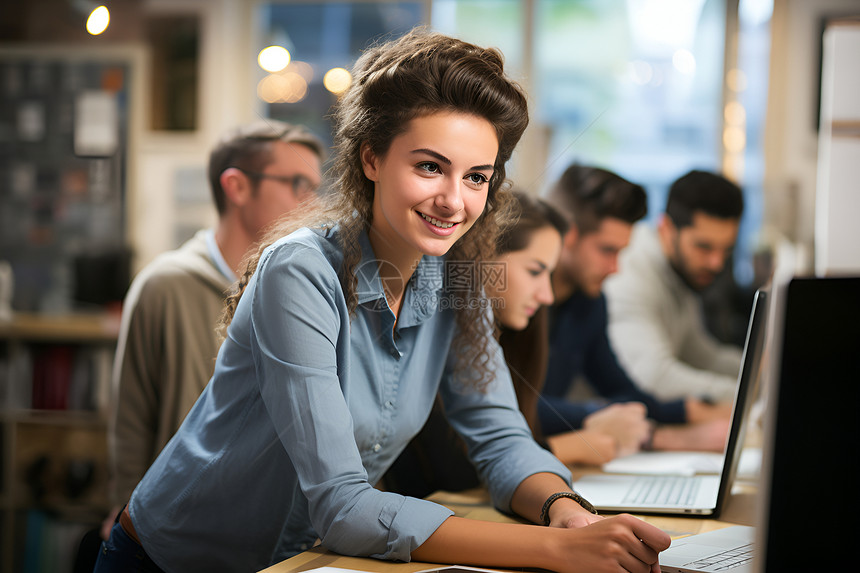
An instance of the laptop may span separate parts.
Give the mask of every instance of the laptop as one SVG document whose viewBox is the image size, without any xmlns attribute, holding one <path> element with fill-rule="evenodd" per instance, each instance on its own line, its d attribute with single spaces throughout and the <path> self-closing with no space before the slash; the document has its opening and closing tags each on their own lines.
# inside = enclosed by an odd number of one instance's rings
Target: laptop
<svg viewBox="0 0 860 573">
<path fill-rule="evenodd" d="M 744 526 L 731 526 L 725 528 L 673 540 L 670 548 L 660 553 L 659 560 L 662 573 L 711 573 L 715 572 L 748 573 L 753 572 L 753 549 L 756 533 L 754 527 Z"/>
<path fill-rule="evenodd" d="M 600 474 L 584 476 L 575 483 L 575 490 L 600 510 L 605 511 L 707 516 L 717 518 L 728 496 L 738 468 L 743 441 L 744 420 L 751 403 L 752 390 L 757 380 L 763 351 L 767 318 L 767 291 L 759 290 L 755 295 L 746 337 L 733 408 L 732 420 L 727 440 L 720 473 L 715 475 L 674 476 L 670 475 L 614 475 Z"/>
</svg>

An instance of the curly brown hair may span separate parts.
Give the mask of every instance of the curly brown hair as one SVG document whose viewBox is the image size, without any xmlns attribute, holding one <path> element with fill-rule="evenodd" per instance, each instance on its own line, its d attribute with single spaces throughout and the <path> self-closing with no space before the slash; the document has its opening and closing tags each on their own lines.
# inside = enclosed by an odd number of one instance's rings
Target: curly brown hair
<svg viewBox="0 0 860 573">
<path fill-rule="evenodd" d="M 511 199 L 507 190 L 505 166 L 528 123 L 527 99 L 521 87 L 505 75 L 502 55 L 497 49 L 487 49 L 418 27 L 399 39 L 371 47 L 357 61 L 353 69 L 353 83 L 340 99 L 335 111 L 335 158 L 330 172 L 333 176 L 330 191 L 313 204 L 288 215 L 273 227 L 262 240 L 258 251 L 249 258 L 246 271 L 240 279 L 238 292 L 229 298 L 222 325 L 228 324 L 264 249 L 279 238 L 303 226 L 330 227 L 337 224 L 344 257 L 339 277 L 349 310 L 352 314 L 357 306 L 355 269 L 362 259 L 358 237 L 371 227 L 374 184 L 364 174 L 360 157 L 362 146 L 366 144 L 377 157 L 384 157 L 394 138 L 407 131 L 410 120 L 439 112 L 454 112 L 470 114 L 486 119 L 495 129 L 499 144 L 485 210 L 470 230 L 454 244 L 447 256 L 448 261 L 483 261 L 494 257 L 497 235 L 510 214 Z M 468 292 L 458 291 L 454 294 L 467 300 L 458 301 L 457 332 L 454 347 L 462 350 L 457 357 L 457 371 L 474 373 L 475 379 L 469 381 L 479 387 L 489 381 L 489 335 L 492 331 L 492 316 L 481 302 L 484 297 L 481 282 L 476 281 Z"/>
</svg>

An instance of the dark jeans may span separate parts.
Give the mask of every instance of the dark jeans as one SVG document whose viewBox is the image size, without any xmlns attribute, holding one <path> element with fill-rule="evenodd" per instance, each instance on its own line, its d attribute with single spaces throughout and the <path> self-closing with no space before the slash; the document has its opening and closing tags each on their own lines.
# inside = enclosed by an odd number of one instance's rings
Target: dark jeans
<svg viewBox="0 0 860 573">
<path fill-rule="evenodd" d="M 143 548 L 128 535 L 119 523 L 115 523 L 107 541 L 102 542 L 95 568 L 93 573 L 164 573 L 146 554 Z"/>
</svg>

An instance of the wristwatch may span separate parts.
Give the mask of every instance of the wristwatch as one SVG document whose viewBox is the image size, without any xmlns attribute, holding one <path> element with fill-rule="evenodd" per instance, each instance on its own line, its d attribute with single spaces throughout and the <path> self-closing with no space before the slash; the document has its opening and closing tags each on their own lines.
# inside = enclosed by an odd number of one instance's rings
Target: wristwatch
<svg viewBox="0 0 860 573">
<path fill-rule="evenodd" d="M 548 513 L 551 506 L 557 499 L 564 497 L 572 499 L 578 503 L 583 508 L 593 514 L 597 514 L 598 512 L 591 503 L 574 491 L 564 491 L 555 493 L 548 497 L 541 510 L 539 519 L 543 524 L 544 526 L 548 526 L 550 522 Z"/>
</svg>

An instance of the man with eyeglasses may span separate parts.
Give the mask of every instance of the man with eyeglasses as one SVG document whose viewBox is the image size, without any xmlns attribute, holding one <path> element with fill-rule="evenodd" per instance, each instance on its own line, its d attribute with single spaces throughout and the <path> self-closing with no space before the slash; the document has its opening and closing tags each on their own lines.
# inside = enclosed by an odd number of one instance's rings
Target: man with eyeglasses
<svg viewBox="0 0 860 573">
<path fill-rule="evenodd" d="M 322 141 L 303 127 L 272 120 L 265 120 L 230 131 L 216 144 L 209 157 L 208 178 L 219 219 L 214 228 L 201 230 L 180 248 L 160 255 L 137 275 L 126 296 L 114 368 L 109 440 L 111 471 L 111 497 L 116 510 L 127 501 L 134 487 L 181 423 L 211 377 L 220 341 L 216 331 L 226 295 L 243 271 L 242 261 L 269 226 L 278 218 L 313 198 L 320 184 L 324 147 Z M 114 515 L 110 516 L 102 533 L 109 531 Z"/>
</svg>

